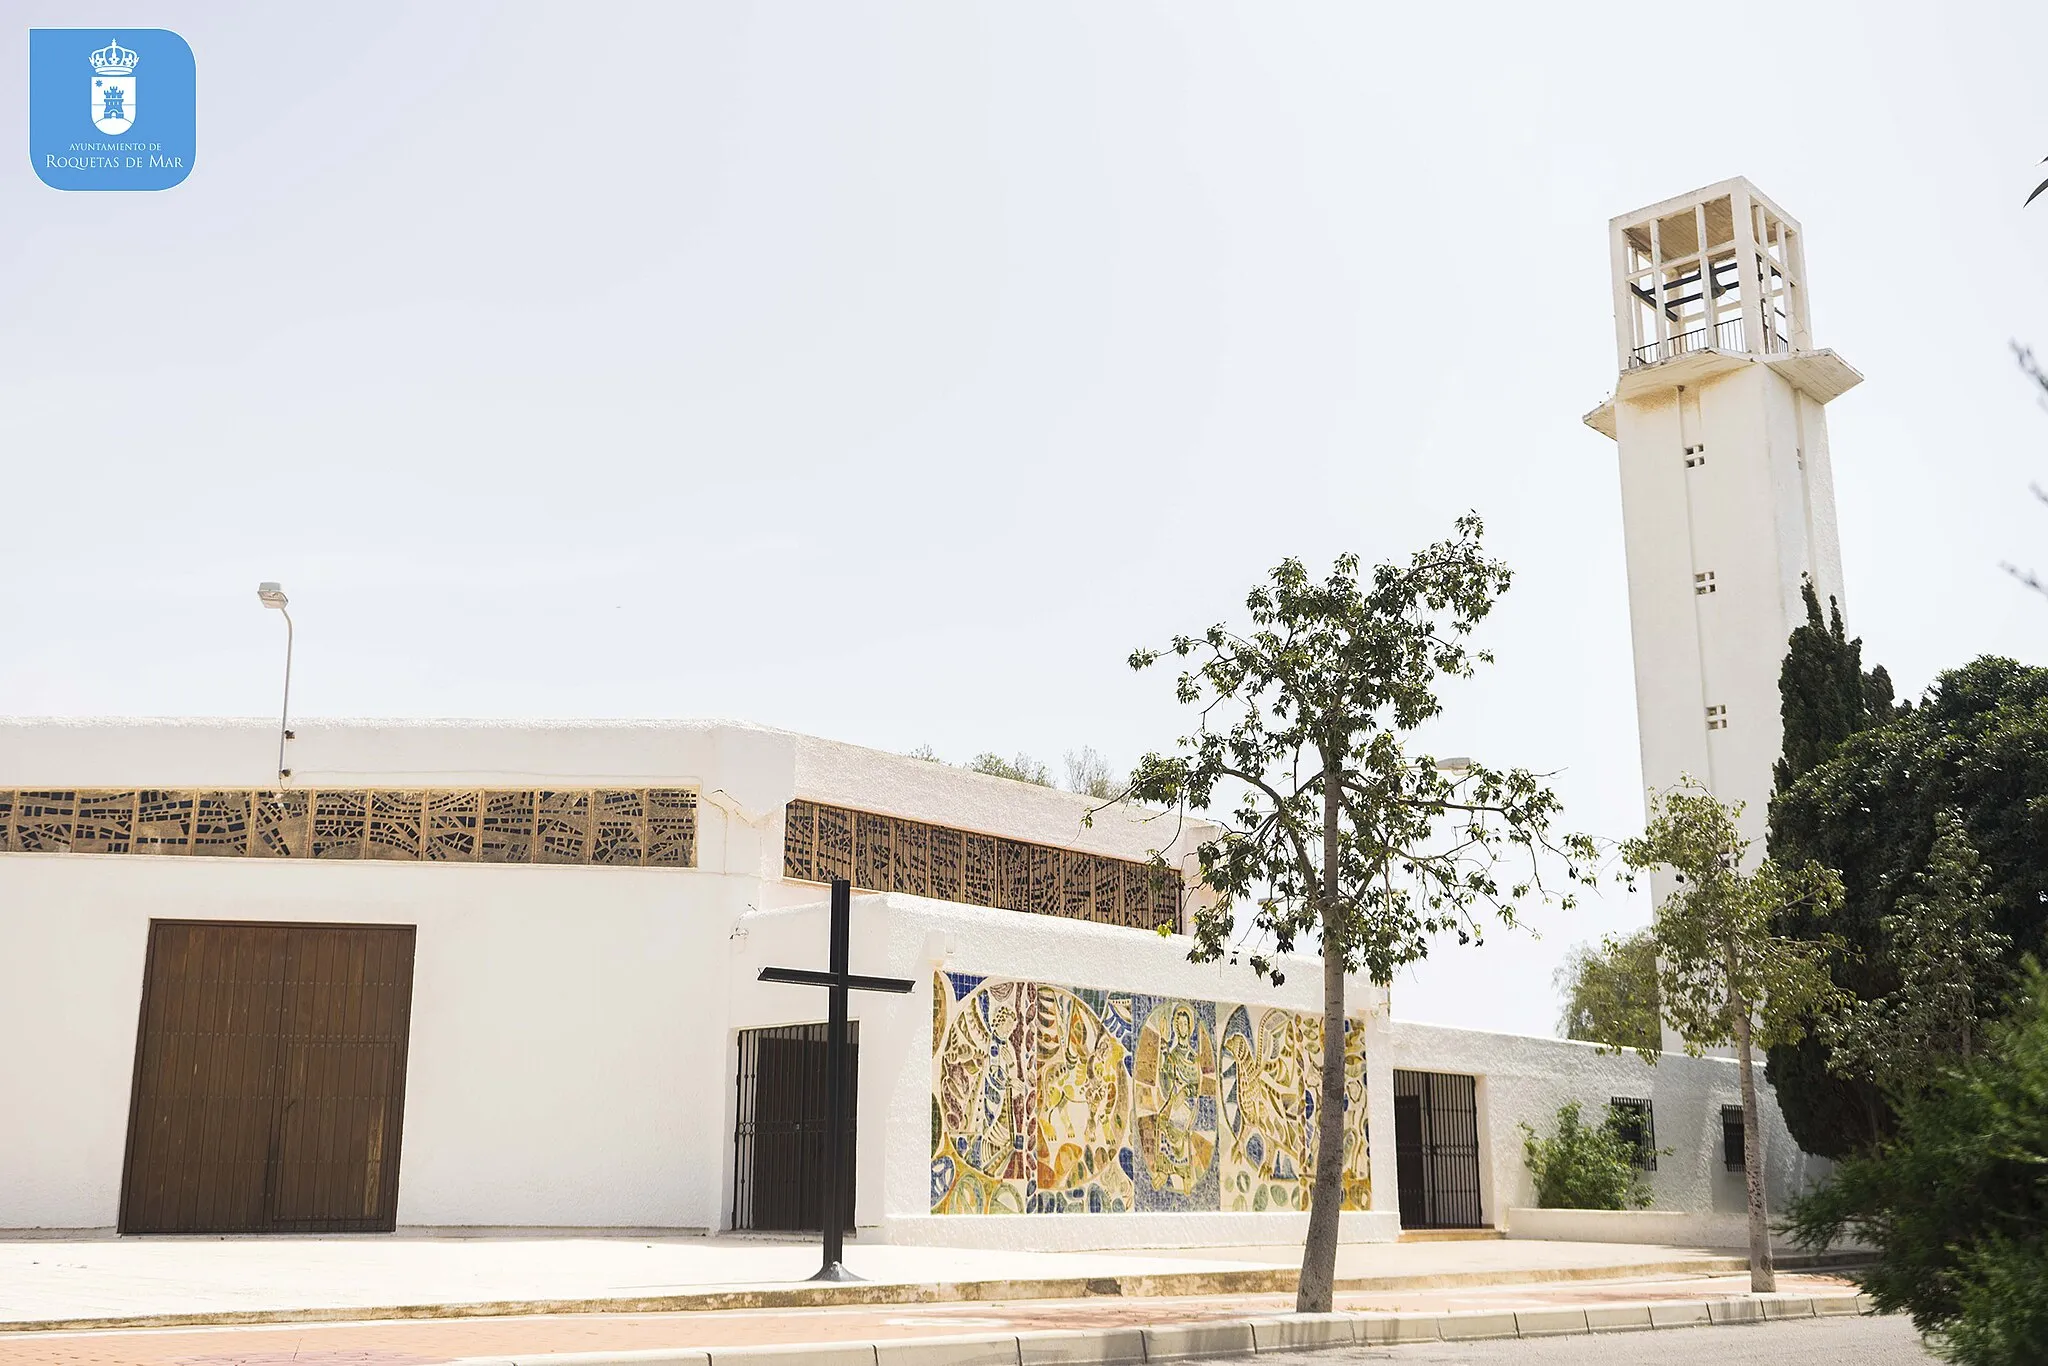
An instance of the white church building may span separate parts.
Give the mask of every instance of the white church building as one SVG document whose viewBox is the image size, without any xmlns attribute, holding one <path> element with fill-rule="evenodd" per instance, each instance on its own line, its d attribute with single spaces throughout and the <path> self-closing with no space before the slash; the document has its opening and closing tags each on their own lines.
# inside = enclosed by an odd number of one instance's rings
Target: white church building
<svg viewBox="0 0 2048 1366">
<path fill-rule="evenodd" d="M 1346 1240 L 1452 1228 L 1738 1245 L 1744 1201 L 1734 1064 L 1667 1054 L 1656 1067 L 1581 1044 L 1406 1023 L 1384 989 L 1354 979 L 1345 1095 L 1321 1097 L 1318 966 L 1302 961 L 1274 988 L 1242 967 L 1188 962 L 1194 849 L 1215 830 L 1032 785 L 752 725 L 728 722 L 298 721 L 281 766 L 277 725 L 257 720 L 28 720 L 0 721 L 0 1228 L 143 1235 L 526 1229 L 686 1232 L 817 1229 L 821 1213 L 824 992 L 758 980 L 762 967 L 825 967 L 828 880 L 853 882 L 852 971 L 913 979 L 908 995 L 856 994 L 856 1236 L 897 1242 L 1039 1248 L 1272 1243 L 1301 1237 L 1319 1107 L 1345 1107 Z M 1775 678 L 1803 572 L 1840 592 L 1821 408 L 1855 373 L 1809 345 L 1798 225 L 1739 180 L 1614 221 L 1620 383 L 1590 422 L 1620 442 L 1646 778 L 1696 771 L 1729 796 L 1766 790 L 1777 744 Z M 1637 1116 L 1654 1211 L 1596 1222 L 1536 1210 L 1517 1124 L 1546 1129 L 1566 1100 Z M 1765 1087 L 1768 1186 L 1778 1204 L 1824 1169 L 1792 1144 Z"/>
</svg>

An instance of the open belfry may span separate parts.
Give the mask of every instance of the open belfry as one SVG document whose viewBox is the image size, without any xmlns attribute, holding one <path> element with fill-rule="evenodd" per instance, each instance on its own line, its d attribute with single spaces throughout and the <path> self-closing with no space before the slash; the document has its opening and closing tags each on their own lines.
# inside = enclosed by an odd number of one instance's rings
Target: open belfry
<svg viewBox="0 0 2048 1366">
<path fill-rule="evenodd" d="M 1862 380 L 1835 352 L 1813 347 L 1803 229 L 1748 181 L 1737 177 L 1618 217 L 1610 223 L 1617 377 L 1614 395 L 1584 419 L 1618 445 L 1643 779 L 1650 789 L 1667 789 L 1688 776 L 1723 800 L 1743 803 L 1742 829 L 1761 849 L 1775 760 L 1781 749 L 1779 674 L 1789 632 L 1803 621 L 1802 582 L 1810 577 L 1823 603 L 1844 598 L 1825 407 Z"/>
</svg>

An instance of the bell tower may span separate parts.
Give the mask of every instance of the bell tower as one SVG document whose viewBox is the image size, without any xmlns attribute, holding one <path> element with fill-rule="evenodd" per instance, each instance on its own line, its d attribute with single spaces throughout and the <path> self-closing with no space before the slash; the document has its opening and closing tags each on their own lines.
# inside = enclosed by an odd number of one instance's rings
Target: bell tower
<svg viewBox="0 0 2048 1366">
<path fill-rule="evenodd" d="M 1824 406 L 1862 381 L 1858 371 L 1812 342 L 1803 230 L 1795 220 L 1740 177 L 1614 218 L 1609 229 L 1618 375 L 1613 396 L 1584 419 L 1618 444 L 1641 756 L 1645 783 L 1661 790 L 1689 774 L 1724 800 L 1745 803 L 1740 827 L 1761 846 L 1781 732 L 1778 680 L 1789 633 L 1804 620 L 1801 581 L 1810 575 L 1823 601 L 1844 596 Z"/>
</svg>

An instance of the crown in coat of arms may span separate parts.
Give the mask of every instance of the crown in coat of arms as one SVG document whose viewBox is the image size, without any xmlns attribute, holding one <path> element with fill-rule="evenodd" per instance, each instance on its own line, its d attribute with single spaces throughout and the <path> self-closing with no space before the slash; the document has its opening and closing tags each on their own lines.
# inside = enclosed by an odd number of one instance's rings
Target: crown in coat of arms
<svg viewBox="0 0 2048 1366">
<path fill-rule="evenodd" d="M 107 47 L 93 51 L 90 55 L 90 61 L 96 72 L 103 76 L 123 76 L 129 74 L 139 62 L 139 55 L 134 51 L 120 46 L 117 40 L 111 40 Z"/>
</svg>

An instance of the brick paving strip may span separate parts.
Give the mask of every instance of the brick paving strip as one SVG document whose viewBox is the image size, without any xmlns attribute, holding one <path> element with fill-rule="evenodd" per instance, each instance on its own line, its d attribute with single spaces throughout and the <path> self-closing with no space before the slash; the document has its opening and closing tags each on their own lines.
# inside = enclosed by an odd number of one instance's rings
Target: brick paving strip
<svg viewBox="0 0 2048 1366">
<path fill-rule="evenodd" d="M 1098 1296 L 1070 1301 L 991 1302 L 664 1314 L 599 1314 L 27 1333 L 0 1336 L 0 1366 L 507 1366 L 719 1366 L 726 1362 L 777 1360 L 829 1366 L 978 1366 L 982 1363 L 1157 1362 L 1322 1347 L 1555 1335 L 1869 1312 L 1869 1301 L 1837 1277 L 1787 1275 L 1779 1296 L 1748 1297 L 1745 1276 L 1695 1275 L 1683 1279 L 1470 1286 L 1342 1295 L 1338 1314 L 1293 1316 L 1287 1295 L 1229 1295 L 1143 1299 Z"/>
</svg>

